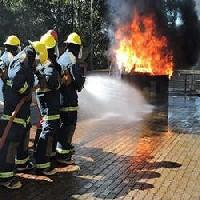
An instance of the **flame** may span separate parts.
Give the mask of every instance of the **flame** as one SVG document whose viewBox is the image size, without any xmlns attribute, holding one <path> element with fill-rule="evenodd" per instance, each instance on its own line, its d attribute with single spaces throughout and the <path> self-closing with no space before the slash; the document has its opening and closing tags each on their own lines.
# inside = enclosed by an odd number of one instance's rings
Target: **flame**
<svg viewBox="0 0 200 200">
<path fill-rule="evenodd" d="M 124 71 L 129 73 L 133 72 L 137 72 L 148 73 L 151 75 L 167 75 L 171 76 L 173 71 L 173 67 L 172 54 L 168 50 L 168 44 L 166 36 L 158 36 L 156 33 L 156 28 L 154 20 L 152 16 L 139 16 L 137 13 L 133 18 L 132 23 L 128 25 L 123 25 L 119 26 L 115 34 L 115 39 L 118 45 L 114 51 L 116 62 L 120 70 L 120 71 Z"/>
</svg>

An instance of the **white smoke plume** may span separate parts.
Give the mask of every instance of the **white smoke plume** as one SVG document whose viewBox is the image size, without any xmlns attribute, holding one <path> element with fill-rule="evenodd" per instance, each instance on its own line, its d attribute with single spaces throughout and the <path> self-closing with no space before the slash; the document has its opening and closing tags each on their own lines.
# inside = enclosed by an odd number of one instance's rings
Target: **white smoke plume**
<svg viewBox="0 0 200 200">
<path fill-rule="evenodd" d="M 116 26 L 117 25 L 131 20 L 133 15 L 134 15 L 135 8 L 137 8 L 137 11 L 142 12 L 144 12 L 145 8 L 148 7 L 149 7 L 149 3 L 144 0 L 107 0 L 107 4 L 109 9 L 109 15 L 111 23 Z"/>
</svg>

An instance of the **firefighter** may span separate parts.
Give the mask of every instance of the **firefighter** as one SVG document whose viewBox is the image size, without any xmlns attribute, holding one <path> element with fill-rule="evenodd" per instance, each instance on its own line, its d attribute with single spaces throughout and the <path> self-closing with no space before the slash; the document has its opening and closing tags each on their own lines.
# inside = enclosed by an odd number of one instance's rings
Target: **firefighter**
<svg viewBox="0 0 200 200">
<path fill-rule="evenodd" d="M 46 34 L 40 38 L 40 42 L 44 44 L 48 50 L 50 56 L 47 62 L 37 67 L 36 75 L 39 83 L 39 87 L 36 91 L 36 97 L 42 118 L 41 126 L 42 128 L 36 147 L 35 158 L 36 162 L 36 166 L 37 172 L 41 173 L 45 175 L 52 175 L 56 173 L 56 171 L 53 167 L 51 163 L 50 158 L 54 150 L 53 146 L 56 140 L 56 134 L 59 128 L 60 120 L 60 116 L 59 112 L 60 106 L 60 94 L 59 90 L 60 86 L 59 75 L 58 70 L 57 72 L 56 67 L 51 58 L 52 55 L 55 50 L 56 42 L 52 35 Z"/>
<path fill-rule="evenodd" d="M 43 37 L 42 36 L 41 41 L 43 41 L 46 46 L 48 50 L 48 57 L 50 61 L 53 65 L 53 67 L 57 70 L 58 74 L 59 81 L 60 81 L 61 73 L 61 66 L 57 63 L 58 55 L 59 57 L 58 42 L 58 37 L 57 32 L 53 30 L 49 30 L 46 35 L 46 37 Z M 51 159 L 54 160 L 55 160 L 56 156 L 56 152 L 57 138 L 57 134 L 54 135 L 53 151 L 52 149 Z M 55 46 L 55 42 L 53 42 L 53 38 L 56 42 L 56 44 Z M 51 45 L 49 45 L 49 43 L 53 44 Z M 52 42 L 48 42 L 48 41 L 52 41 Z M 59 91 L 59 95 L 60 97 L 60 93 Z M 50 34 L 50 36 L 47 35 Z"/>
<path fill-rule="evenodd" d="M 53 38 L 56 42 L 55 46 L 52 48 L 47 47 L 48 49 L 48 56 L 50 61 L 51 61 L 58 72 L 60 75 L 61 73 L 61 68 L 59 64 L 58 65 L 57 60 L 59 56 L 58 41 L 58 37 L 57 32 L 53 30 L 49 30 L 42 38 L 41 36 L 41 40 L 44 40 L 45 42 L 45 35 L 46 37 L 48 36 L 49 39 L 49 40 L 53 40 Z M 50 35 L 49 37 L 48 35 Z"/>
<path fill-rule="evenodd" d="M 53 36 L 57 43 L 55 49 L 55 54 L 57 57 L 58 59 L 59 55 L 58 42 L 58 35 L 56 31 L 51 29 L 50 30 L 49 29 L 47 33 L 51 34 Z"/>
<path fill-rule="evenodd" d="M 44 44 L 45 44 L 48 50 L 48 58 L 50 62 L 51 62 L 53 67 L 57 70 L 59 74 L 59 77 L 60 79 L 61 69 L 60 65 L 57 62 L 57 33 L 55 31 L 51 30 L 49 31 L 41 37 L 40 41 Z M 34 142 L 34 147 L 36 150 L 36 147 L 40 134 L 42 130 L 42 124 L 43 120 L 41 116 L 41 118 L 37 128 L 36 135 Z M 54 134 L 54 140 L 53 148 L 51 156 L 52 161 L 53 160 L 55 160 L 56 154 L 56 135 L 58 134 Z"/>
<path fill-rule="evenodd" d="M 1 68 L 1 72 L 3 83 L 3 96 L 7 96 L 7 92 L 9 92 L 9 80 L 7 85 L 8 73 L 7 75 L 8 68 L 10 64 L 16 55 L 19 53 L 20 49 L 20 41 L 18 37 L 14 35 L 10 35 L 12 36 L 8 36 L 7 40 L 4 43 L 5 47 L 5 51 L 1 58 L 1 65 L 0 63 Z M 28 145 L 29 133 L 31 125 L 30 121 L 30 117 L 28 117 L 27 122 L 27 133 L 24 137 L 21 144 L 19 146 L 17 150 L 17 154 L 15 162 L 17 167 L 18 172 L 19 171 L 22 171 L 26 169 L 31 169 L 32 167 L 30 161 L 29 163 L 28 149 Z"/>
<path fill-rule="evenodd" d="M 15 174 L 15 158 L 22 160 L 28 160 L 28 155 L 20 155 L 17 151 L 19 146 L 25 138 L 24 135 L 26 135 L 27 118 L 29 117 L 30 113 L 30 102 L 31 94 L 34 82 L 34 78 L 35 64 L 38 62 L 44 62 L 47 58 L 45 51 L 45 47 L 43 44 L 38 43 L 25 47 L 23 51 L 16 55 L 8 69 L 8 76 L 7 85 L 9 85 L 9 90 L 8 88 L 5 97 L 4 112 L 3 112 L 1 124 L 1 139 L 6 134 L 2 130 L 7 130 L 7 125 L 12 118 L 14 112 L 15 113 L 18 106 L 21 101 L 24 100 L 24 102 L 20 108 L 16 116 L 13 121 L 12 125 L 8 132 L 5 142 L 0 149 L 0 185 L 1 185 L 9 189 L 19 189 L 22 185 L 20 181 L 16 179 Z M 41 48 L 42 45 L 44 48 Z"/>
<path fill-rule="evenodd" d="M 19 53 L 20 47 L 20 41 L 18 37 L 14 35 L 10 35 L 12 36 L 8 36 L 8 37 L 4 43 L 5 50 L 3 54 L 0 58 L 0 78 L 2 79 L 3 83 L 3 96 L 4 96 L 6 84 L 5 85 L 7 78 L 7 72 L 9 65 L 12 61 L 14 57 L 15 56 Z"/>
<path fill-rule="evenodd" d="M 79 65 L 77 63 L 77 59 L 81 52 L 81 41 L 80 36 L 76 33 L 71 33 L 65 42 L 66 44 L 66 50 L 61 56 L 57 62 L 61 65 L 62 71 L 62 82 L 60 92 L 61 90 L 61 113 L 60 111 L 61 119 L 61 129 L 58 135 L 58 141 L 56 151 L 57 149 L 57 160 L 59 163 L 70 164 L 74 164 L 72 157 L 74 147 L 72 144 L 72 138 L 74 134 L 76 127 L 77 118 L 78 102 L 78 98 L 77 91 L 80 92 L 83 87 L 85 79 L 81 74 Z"/>
</svg>

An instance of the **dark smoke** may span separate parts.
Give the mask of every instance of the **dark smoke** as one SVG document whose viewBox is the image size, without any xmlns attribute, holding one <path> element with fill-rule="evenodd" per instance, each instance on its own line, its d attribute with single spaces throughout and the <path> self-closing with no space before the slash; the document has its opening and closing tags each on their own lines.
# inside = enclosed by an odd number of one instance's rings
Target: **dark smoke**
<svg viewBox="0 0 200 200">
<path fill-rule="evenodd" d="M 180 11 L 182 16 L 183 24 L 178 31 L 179 36 L 180 48 L 181 48 L 180 52 L 182 53 L 181 58 L 183 62 L 183 64 L 188 65 L 195 65 L 199 57 L 200 47 L 200 25 L 198 17 L 195 6 L 195 2 L 191 0 L 184 0 L 180 5 Z"/>
<path fill-rule="evenodd" d="M 163 6 L 163 0 L 119 0 L 108 0 L 109 12 L 109 17 L 111 25 L 116 26 L 119 24 L 126 23 L 130 22 L 131 21 L 135 11 L 142 15 L 154 14 L 157 15 L 157 18 L 161 17 L 159 15 L 160 10 Z"/>
<path fill-rule="evenodd" d="M 197 13 L 199 18 L 200 18 L 200 1 L 199 0 L 195 0 Z"/>
<path fill-rule="evenodd" d="M 166 36 L 169 42 L 169 48 L 173 53 L 173 58 L 174 64 L 176 68 L 189 68 L 194 65 L 198 61 L 200 49 L 200 25 L 197 12 L 197 8 L 194 0 L 131 0 L 108 0 L 109 12 L 109 17 L 111 29 L 114 33 L 119 24 L 129 23 L 134 15 L 135 10 L 141 15 L 152 15 L 154 16 L 157 28 L 157 34 L 161 35 Z"/>
</svg>

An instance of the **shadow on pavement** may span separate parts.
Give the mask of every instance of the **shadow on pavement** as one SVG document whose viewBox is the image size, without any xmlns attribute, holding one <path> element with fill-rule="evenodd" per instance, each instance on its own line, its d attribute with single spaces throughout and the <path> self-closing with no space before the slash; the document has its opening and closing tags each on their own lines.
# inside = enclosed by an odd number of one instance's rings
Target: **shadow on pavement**
<svg viewBox="0 0 200 200">
<path fill-rule="evenodd" d="M 90 195 L 93 197 L 102 199 L 106 197 L 108 199 L 116 198 L 127 195 L 132 190 L 145 190 L 153 188 L 155 187 L 146 180 L 160 178 L 161 174 L 153 170 L 160 168 L 177 168 L 181 167 L 181 164 L 169 161 L 151 162 L 152 157 L 150 155 L 145 157 L 137 156 L 122 156 L 109 152 L 105 152 L 101 149 L 95 148 L 79 148 L 76 156 L 75 157 L 81 168 L 81 171 L 77 172 L 69 172 L 69 167 L 59 168 L 60 173 L 52 177 L 38 176 L 30 174 L 19 174 L 24 184 L 23 188 L 17 191 L 8 191 L 1 188 L 0 193 L 0 200 L 22 200 L 20 199 L 28 200 L 34 199 L 35 200 L 42 200 L 46 199 L 51 200 L 60 200 L 79 199 L 81 195 Z"/>
</svg>

